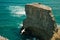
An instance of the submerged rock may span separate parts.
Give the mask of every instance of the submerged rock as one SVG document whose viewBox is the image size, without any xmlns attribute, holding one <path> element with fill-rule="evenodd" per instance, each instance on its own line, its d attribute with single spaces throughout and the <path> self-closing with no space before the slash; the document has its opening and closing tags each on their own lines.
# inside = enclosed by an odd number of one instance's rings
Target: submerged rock
<svg viewBox="0 0 60 40">
<path fill-rule="evenodd" d="M 53 32 L 57 32 L 57 27 L 54 17 L 52 13 L 52 9 L 49 7 L 45 5 L 36 3 L 37 4 L 27 4 L 25 7 L 26 14 L 27 18 L 23 21 L 23 27 L 21 29 L 21 34 L 26 35 L 32 36 L 35 37 L 40 40 L 40 39 L 43 40 L 50 40 L 51 39 L 53 34 L 55 33 Z"/>
</svg>

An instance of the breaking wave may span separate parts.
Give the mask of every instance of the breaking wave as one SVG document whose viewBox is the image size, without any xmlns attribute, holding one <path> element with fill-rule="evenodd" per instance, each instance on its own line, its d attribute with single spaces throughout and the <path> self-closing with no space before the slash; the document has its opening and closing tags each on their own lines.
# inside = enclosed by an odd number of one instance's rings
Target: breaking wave
<svg viewBox="0 0 60 40">
<path fill-rule="evenodd" d="M 22 6 L 10 6 L 7 8 L 11 11 L 11 15 L 15 17 L 15 16 L 18 17 L 23 16 L 21 15 L 26 15 L 25 12 L 25 8 Z"/>
</svg>

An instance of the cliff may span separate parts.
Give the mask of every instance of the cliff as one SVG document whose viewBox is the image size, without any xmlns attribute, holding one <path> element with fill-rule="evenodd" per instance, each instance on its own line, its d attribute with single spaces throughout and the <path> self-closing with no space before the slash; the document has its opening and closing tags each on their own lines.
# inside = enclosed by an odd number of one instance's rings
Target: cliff
<svg viewBox="0 0 60 40">
<path fill-rule="evenodd" d="M 37 38 L 39 38 L 39 40 L 41 39 L 44 40 L 51 40 L 52 36 L 56 31 L 57 33 L 58 28 L 57 30 L 57 27 L 54 17 L 52 13 L 52 11 L 51 7 L 49 7 L 45 5 L 37 3 L 35 4 L 29 4 L 25 5 L 25 9 L 27 18 L 24 20 L 22 29 L 25 29 L 25 33 L 24 31 L 25 35 L 29 35 L 33 36 Z"/>
</svg>

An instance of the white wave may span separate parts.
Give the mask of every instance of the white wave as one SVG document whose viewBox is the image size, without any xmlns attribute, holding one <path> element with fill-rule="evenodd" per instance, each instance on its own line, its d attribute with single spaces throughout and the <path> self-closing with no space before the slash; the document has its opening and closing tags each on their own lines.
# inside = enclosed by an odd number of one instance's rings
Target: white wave
<svg viewBox="0 0 60 40">
<path fill-rule="evenodd" d="M 20 24 L 20 26 L 23 26 L 23 24 Z"/>
<path fill-rule="evenodd" d="M 19 26 L 17 27 L 20 28 L 23 26 L 23 23 L 18 23 Z"/>
<path fill-rule="evenodd" d="M 9 6 L 8 9 L 12 12 L 10 13 L 14 16 L 17 16 L 26 15 L 25 12 L 25 8 L 21 6 Z"/>
<path fill-rule="evenodd" d="M 57 24 L 57 27 L 60 27 L 60 24 Z"/>
</svg>

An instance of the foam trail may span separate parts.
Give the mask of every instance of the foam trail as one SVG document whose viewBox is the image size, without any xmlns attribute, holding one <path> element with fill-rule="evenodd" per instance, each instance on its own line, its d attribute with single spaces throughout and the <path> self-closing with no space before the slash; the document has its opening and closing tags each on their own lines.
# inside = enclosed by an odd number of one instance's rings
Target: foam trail
<svg viewBox="0 0 60 40">
<path fill-rule="evenodd" d="M 9 6 L 8 8 L 11 12 L 12 16 L 16 16 L 19 17 L 23 15 L 27 15 L 25 13 L 25 8 L 21 6 Z"/>
</svg>

